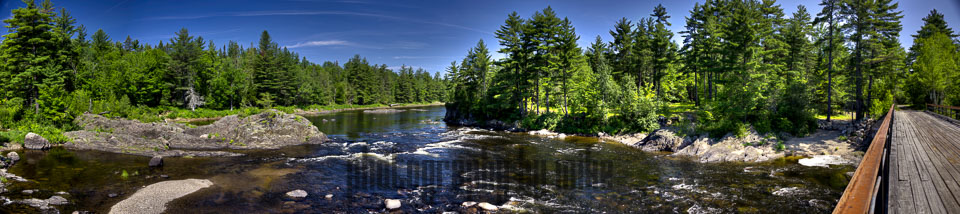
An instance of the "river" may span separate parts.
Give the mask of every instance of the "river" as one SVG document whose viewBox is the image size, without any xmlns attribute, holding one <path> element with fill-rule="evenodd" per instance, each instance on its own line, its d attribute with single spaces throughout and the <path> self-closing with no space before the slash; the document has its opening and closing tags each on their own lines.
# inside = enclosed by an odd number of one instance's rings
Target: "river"
<svg viewBox="0 0 960 214">
<path fill-rule="evenodd" d="M 169 179 L 201 178 L 211 180 L 215 185 L 169 203 L 167 211 L 173 213 L 219 212 L 224 213 L 279 212 L 327 213 L 334 212 L 384 212 L 384 199 L 400 199 L 405 212 L 473 211 L 462 207 L 463 201 L 486 202 L 499 206 L 502 211 L 561 212 L 591 213 L 598 212 L 719 213 L 738 212 L 787 213 L 826 213 L 832 210 L 848 181 L 847 173 L 855 170 L 849 166 L 811 167 L 799 165 L 794 157 L 763 163 L 699 163 L 690 158 L 672 156 L 668 153 L 647 153 L 616 143 L 585 137 L 548 138 L 519 133 L 500 132 L 466 127 L 452 127 L 440 122 L 445 112 L 443 106 L 404 108 L 399 113 L 365 113 L 361 111 L 345 111 L 308 118 L 332 140 L 320 145 L 297 146 L 265 151 L 237 151 L 247 156 L 228 158 L 166 158 L 163 168 L 148 168 L 149 158 L 91 151 L 70 151 L 58 148 L 48 151 L 25 152 L 22 160 L 9 170 L 33 182 L 12 184 L 3 195 L 13 199 L 30 198 L 47 198 L 63 190 L 72 204 L 60 206 L 61 211 L 79 210 L 105 212 L 114 204 L 146 185 Z M 302 199 L 285 198 L 284 193 L 296 189 L 306 190 L 310 195 Z M 0 212 L 23 211 L 29 208 L 22 205 L 0 206 Z M 38 188 L 38 193 L 26 195 L 19 192 Z"/>
</svg>

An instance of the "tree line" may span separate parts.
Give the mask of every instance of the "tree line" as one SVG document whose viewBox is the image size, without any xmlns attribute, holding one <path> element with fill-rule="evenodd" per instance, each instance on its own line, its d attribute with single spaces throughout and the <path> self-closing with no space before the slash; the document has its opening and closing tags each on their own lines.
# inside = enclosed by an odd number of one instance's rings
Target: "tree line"
<svg viewBox="0 0 960 214">
<path fill-rule="evenodd" d="M 761 132 L 788 133 L 802 136 L 816 130 L 816 115 L 833 116 L 852 111 L 855 120 L 882 114 L 893 102 L 914 104 L 937 103 L 960 105 L 960 78 L 957 67 L 957 37 L 936 10 L 930 12 L 911 49 L 904 51 L 899 42 L 901 11 L 893 0 L 821 0 L 822 10 L 813 16 L 802 4 L 789 17 L 774 0 L 708 0 L 696 3 L 685 18 L 684 30 L 675 33 L 668 30 L 670 16 L 661 4 L 637 20 L 621 18 L 609 32 L 613 41 L 604 41 L 599 35 L 586 51 L 576 45 L 579 38 L 569 19 L 561 18 L 550 6 L 526 19 L 515 12 L 509 14 L 496 33 L 504 59 L 491 60 L 485 42 L 480 41 L 459 64 L 455 61 L 449 68 L 452 108 L 462 116 L 478 120 L 518 121 L 526 128 L 538 128 L 580 133 L 648 131 L 657 128 L 658 116 L 676 116 L 679 107 L 686 102 L 693 106 L 694 127 L 718 135 L 730 132 L 742 133 L 750 126 Z M 683 37 L 680 45 L 671 41 L 675 36 Z"/>
<path fill-rule="evenodd" d="M 263 31 L 257 44 L 244 47 L 234 40 L 220 47 L 212 41 L 193 35 L 185 28 L 177 32 L 174 38 L 151 45 L 129 37 L 123 40 L 113 40 L 101 28 L 88 37 L 85 26 L 79 25 L 66 9 L 56 7 L 48 0 L 38 4 L 31 0 L 25 0 L 25 7 L 12 10 L 12 17 L 4 21 L 9 32 L 0 45 L 0 114 L 0 120 L 9 127 L 17 121 L 25 120 L 58 126 L 71 124 L 75 116 L 95 109 L 120 110 L 124 107 L 146 108 L 231 109 L 242 107 L 256 107 L 330 105 L 357 105 L 436 102 L 446 101 L 446 82 L 440 75 L 405 66 L 395 72 L 384 65 L 372 64 L 357 54 L 342 65 L 337 62 L 314 63 L 272 40 L 269 32 Z"/>
</svg>

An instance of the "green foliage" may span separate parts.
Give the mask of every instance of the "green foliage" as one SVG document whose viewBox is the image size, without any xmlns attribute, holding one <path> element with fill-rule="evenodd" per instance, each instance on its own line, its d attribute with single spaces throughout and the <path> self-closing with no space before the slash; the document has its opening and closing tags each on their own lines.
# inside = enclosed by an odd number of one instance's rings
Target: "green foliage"
<svg viewBox="0 0 960 214">
<path fill-rule="evenodd" d="M 8 130 L 0 131 L 0 136 L 10 141 L 10 142 L 23 143 L 26 134 L 33 132 L 43 137 L 52 143 L 61 143 L 70 142 L 69 138 L 63 135 L 63 130 L 58 127 L 37 122 L 24 120 L 26 121 L 20 121 L 12 125 Z"/>
</svg>

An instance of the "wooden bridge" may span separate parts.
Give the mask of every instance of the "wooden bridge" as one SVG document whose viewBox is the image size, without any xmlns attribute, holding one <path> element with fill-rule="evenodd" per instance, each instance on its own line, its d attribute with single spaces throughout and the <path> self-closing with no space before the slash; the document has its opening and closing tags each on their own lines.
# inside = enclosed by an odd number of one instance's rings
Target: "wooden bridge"
<svg viewBox="0 0 960 214">
<path fill-rule="evenodd" d="M 960 119 L 960 107 L 954 107 L 934 105 L 927 105 L 929 111 L 900 111 L 891 106 L 881 125 L 834 211 L 836 213 L 960 213 L 960 124 L 954 119 Z"/>
</svg>

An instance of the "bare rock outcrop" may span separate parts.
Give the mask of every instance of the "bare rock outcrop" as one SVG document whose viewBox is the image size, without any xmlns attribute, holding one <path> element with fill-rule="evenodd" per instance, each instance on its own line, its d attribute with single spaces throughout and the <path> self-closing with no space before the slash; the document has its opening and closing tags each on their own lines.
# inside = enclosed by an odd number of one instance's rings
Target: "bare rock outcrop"
<svg viewBox="0 0 960 214">
<path fill-rule="evenodd" d="M 242 118 L 236 115 L 227 116 L 209 125 L 193 127 L 178 123 L 166 122 L 143 123 L 138 121 L 123 119 L 110 119 L 98 115 L 86 114 L 80 116 L 74 121 L 84 129 L 65 133 L 73 141 L 63 145 L 68 149 L 87 150 L 96 150 L 153 157 L 154 156 L 172 157 L 181 156 L 237 156 L 241 154 L 219 151 L 189 151 L 193 150 L 242 149 L 275 149 L 285 146 L 304 144 L 320 144 L 328 138 L 303 117 L 274 110 L 268 110 L 261 113 Z"/>
<path fill-rule="evenodd" d="M 660 129 L 655 131 L 648 136 L 642 140 L 642 144 L 633 146 L 638 147 L 645 151 L 661 151 L 676 152 L 690 144 L 689 138 L 685 139 L 678 136 L 672 131 L 667 129 Z"/>
</svg>

